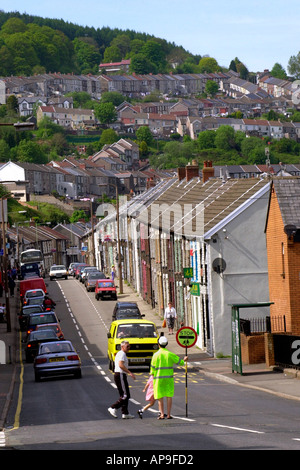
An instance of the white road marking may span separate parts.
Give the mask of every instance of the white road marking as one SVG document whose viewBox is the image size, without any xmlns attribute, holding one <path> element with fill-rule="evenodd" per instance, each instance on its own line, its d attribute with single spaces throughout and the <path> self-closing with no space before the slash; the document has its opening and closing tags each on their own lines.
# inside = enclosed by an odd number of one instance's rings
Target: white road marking
<svg viewBox="0 0 300 470">
<path fill-rule="evenodd" d="M 212 426 L 224 428 L 235 430 L 246 432 L 261 434 L 264 434 L 264 432 L 242 428 L 235 427 L 231 426 L 217 424 L 211 423 Z"/>
</svg>

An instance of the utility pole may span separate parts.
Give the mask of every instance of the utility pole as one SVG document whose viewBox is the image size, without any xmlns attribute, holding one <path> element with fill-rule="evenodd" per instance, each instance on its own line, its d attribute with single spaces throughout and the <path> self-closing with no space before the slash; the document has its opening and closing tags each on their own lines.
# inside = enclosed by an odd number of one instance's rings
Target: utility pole
<svg viewBox="0 0 300 470">
<path fill-rule="evenodd" d="M 123 278 L 122 272 L 122 268 L 121 251 L 120 246 L 121 242 L 120 237 L 120 233 L 119 212 L 119 200 L 118 187 L 119 186 L 115 185 L 116 191 L 116 211 L 117 231 L 117 238 L 118 258 L 118 263 L 119 283 L 119 288 L 120 294 L 123 294 L 123 281 L 122 276 Z"/>
<path fill-rule="evenodd" d="M 2 196 L 1 201 L 1 208 L 2 224 L 2 228 L 3 250 L 3 255 L 4 277 L 4 283 L 6 303 L 6 312 L 7 328 L 7 332 L 11 332 L 11 327 L 10 306 L 9 300 L 8 285 L 8 281 L 7 262 L 6 241 L 5 231 L 4 210 L 4 204 L 3 200 L 4 198 Z"/>
</svg>

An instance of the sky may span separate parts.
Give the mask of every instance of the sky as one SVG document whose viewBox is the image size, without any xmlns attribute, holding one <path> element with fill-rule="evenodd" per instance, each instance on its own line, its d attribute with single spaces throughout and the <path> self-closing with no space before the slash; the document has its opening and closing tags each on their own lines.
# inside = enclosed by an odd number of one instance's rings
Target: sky
<svg viewBox="0 0 300 470">
<path fill-rule="evenodd" d="M 61 19 L 81 26 L 117 28 L 123 30 L 127 29 L 150 34 L 181 46 L 193 54 L 206 55 L 215 58 L 220 66 L 228 67 L 232 59 L 238 57 L 252 73 L 267 69 L 271 70 L 276 61 L 287 70 L 288 62 L 292 55 L 297 55 L 300 49 L 299 36 L 300 4 L 299 0 L 252 0 L 248 2 L 237 0 L 222 1 L 218 0 L 110 0 L 25 0 L 9 0 L 6 8 L 0 7 L 6 12 L 18 11 L 43 17 Z"/>
</svg>

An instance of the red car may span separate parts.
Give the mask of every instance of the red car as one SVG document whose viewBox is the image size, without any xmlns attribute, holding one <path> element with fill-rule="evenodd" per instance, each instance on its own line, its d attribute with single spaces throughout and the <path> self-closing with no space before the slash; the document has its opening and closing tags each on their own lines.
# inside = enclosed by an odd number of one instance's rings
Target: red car
<svg viewBox="0 0 300 470">
<path fill-rule="evenodd" d="M 100 279 L 96 281 L 95 292 L 95 296 L 96 300 L 103 299 L 104 297 L 108 297 L 112 299 L 117 300 L 117 293 L 115 283 L 114 285 L 114 280 L 110 279 Z"/>
</svg>

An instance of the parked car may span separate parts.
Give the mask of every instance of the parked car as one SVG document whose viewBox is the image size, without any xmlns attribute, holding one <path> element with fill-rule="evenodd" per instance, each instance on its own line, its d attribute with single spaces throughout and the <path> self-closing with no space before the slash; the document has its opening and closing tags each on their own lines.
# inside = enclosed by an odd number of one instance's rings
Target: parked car
<svg viewBox="0 0 300 470">
<path fill-rule="evenodd" d="M 79 278 L 80 282 L 84 283 L 87 275 L 87 273 L 91 272 L 95 272 L 99 270 L 98 269 L 97 267 L 93 267 L 90 266 L 86 267 L 81 270 Z"/>
<path fill-rule="evenodd" d="M 38 353 L 34 360 L 34 369 L 35 381 L 40 381 L 41 377 L 58 376 L 71 374 L 78 378 L 81 378 L 81 361 L 79 356 L 70 341 L 63 340 L 65 341 L 49 342 L 44 342 L 39 347 Z"/>
<path fill-rule="evenodd" d="M 25 331 L 26 329 L 28 318 L 29 315 L 35 313 L 42 313 L 43 311 L 43 307 L 40 305 L 26 305 L 22 307 L 18 318 L 19 320 L 20 329 L 21 331 Z"/>
<path fill-rule="evenodd" d="M 75 266 L 79 263 L 74 262 L 70 263 L 70 264 L 68 268 L 68 275 L 73 275 L 73 273 Z"/>
<path fill-rule="evenodd" d="M 23 279 L 31 277 L 40 277 L 40 272 L 39 265 L 36 263 L 27 263 L 25 264 L 20 267 L 21 279 Z"/>
<path fill-rule="evenodd" d="M 117 320 L 112 322 L 108 335 L 108 351 L 109 367 L 112 371 L 114 367 L 114 360 L 117 353 L 121 347 L 121 343 L 125 338 L 130 344 L 130 349 L 127 353 L 127 355 L 129 366 L 146 366 L 150 368 L 151 360 L 153 355 L 158 349 L 158 332 L 155 324 L 152 322 L 144 320 L 130 319 L 132 320 Z"/>
<path fill-rule="evenodd" d="M 31 290 L 27 290 L 25 293 L 23 300 L 23 305 L 29 305 L 29 304 L 32 299 L 31 305 L 40 303 L 37 299 L 41 299 L 41 302 L 43 302 L 45 296 L 45 292 L 41 289 L 33 289 Z"/>
<path fill-rule="evenodd" d="M 39 306 L 43 307 L 44 299 L 43 297 L 31 297 L 33 298 L 29 298 L 26 303 L 26 306 Z"/>
<path fill-rule="evenodd" d="M 52 329 L 42 329 L 44 330 L 35 331 L 31 332 L 28 337 L 25 349 L 25 354 L 26 362 L 33 362 L 34 359 L 37 354 L 39 347 L 40 344 L 44 342 L 52 342 L 57 341 L 57 337 L 55 333 Z"/>
<path fill-rule="evenodd" d="M 23 301 L 25 294 L 28 290 L 41 289 L 46 293 L 47 293 L 45 282 L 43 278 L 35 277 L 36 278 L 32 278 L 20 281 L 19 285 L 20 299 L 22 304 L 24 302 Z"/>
<path fill-rule="evenodd" d="M 41 313 L 37 313 L 31 314 L 28 316 L 27 329 L 27 334 L 29 335 L 31 331 L 35 331 L 37 326 L 37 325 L 49 323 L 59 323 L 59 321 L 55 313 L 53 312 L 45 312 Z"/>
<path fill-rule="evenodd" d="M 77 279 L 79 279 L 79 275 L 80 275 L 82 269 L 88 266 L 86 263 L 81 264 L 77 265 L 75 269 L 75 273 L 74 277 Z"/>
<path fill-rule="evenodd" d="M 117 294 L 116 287 L 113 280 L 111 279 L 99 279 L 101 280 L 97 280 L 95 287 L 95 296 L 96 300 L 103 299 L 104 297 L 108 297 L 115 300 L 117 299 Z"/>
<path fill-rule="evenodd" d="M 75 263 L 74 263 L 71 269 L 72 270 L 71 274 L 74 278 L 76 274 L 76 270 L 78 266 L 83 264 L 86 265 L 83 263 L 77 262 Z"/>
<path fill-rule="evenodd" d="M 112 316 L 112 320 L 127 319 L 135 318 L 136 319 L 142 319 L 145 315 L 141 313 L 137 303 L 133 302 L 117 302 L 115 305 Z"/>
<path fill-rule="evenodd" d="M 67 279 L 68 277 L 68 273 L 66 267 L 63 265 L 54 265 L 50 267 L 49 275 L 51 282 L 54 278 L 57 279 L 63 278 Z"/>
<path fill-rule="evenodd" d="M 84 283 L 87 291 L 95 291 L 95 288 L 97 280 L 102 279 L 106 279 L 106 277 L 104 273 L 99 271 L 90 271 L 92 272 L 88 272 Z"/>
<path fill-rule="evenodd" d="M 55 333 L 57 338 L 61 340 L 65 339 L 64 338 L 64 335 L 61 328 L 59 323 L 47 323 L 43 324 L 40 324 L 36 326 L 36 330 L 34 331 L 38 331 L 44 329 L 51 329 Z"/>
</svg>

